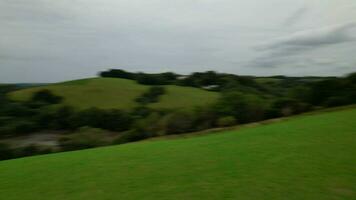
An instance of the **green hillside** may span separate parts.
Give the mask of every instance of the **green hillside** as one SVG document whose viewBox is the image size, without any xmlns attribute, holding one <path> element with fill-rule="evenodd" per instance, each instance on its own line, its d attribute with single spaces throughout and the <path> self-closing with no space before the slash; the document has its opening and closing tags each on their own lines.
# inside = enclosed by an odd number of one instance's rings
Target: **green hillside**
<svg viewBox="0 0 356 200">
<path fill-rule="evenodd" d="M 21 101 L 29 99 L 34 92 L 43 89 L 49 89 L 57 95 L 64 97 L 64 104 L 72 106 L 76 108 L 83 109 L 93 107 L 108 109 L 110 108 L 125 109 L 129 109 L 134 107 L 137 105 L 135 99 L 149 89 L 149 86 L 138 84 L 134 81 L 125 79 L 111 78 L 94 78 L 92 79 L 85 79 L 32 88 L 21 90 L 11 93 L 10 96 L 12 99 Z M 195 106 L 204 105 L 214 102 L 217 98 L 218 94 L 214 92 L 211 92 L 195 88 L 174 86 L 165 86 L 167 92 L 162 96 L 160 102 L 151 105 L 156 108 L 163 108 L 178 109 L 191 108 Z"/>
<path fill-rule="evenodd" d="M 319 199 L 327 200 L 332 199 L 356 199 L 356 125 L 356 108 L 345 110 L 295 117 L 288 120 L 254 127 L 246 127 L 236 130 L 222 133 L 184 139 L 152 141 L 147 141 L 117 146 L 25 158 L 0 162 L 0 199 L 12 200 L 19 199 L 47 200 L 52 199 L 126 199 L 267 199 L 275 200 L 282 199 L 308 199 L 312 200 Z"/>
</svg>

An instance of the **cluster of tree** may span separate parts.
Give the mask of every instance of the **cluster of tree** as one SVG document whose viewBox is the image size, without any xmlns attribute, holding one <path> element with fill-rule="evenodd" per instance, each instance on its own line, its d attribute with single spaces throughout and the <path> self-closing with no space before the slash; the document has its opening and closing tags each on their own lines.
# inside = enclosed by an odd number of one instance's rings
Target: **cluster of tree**
<svg viewBox="0 0 356 200">
<path fill-rule="evenodd" d="M 8 144 L 4 143 L 0 143 L 0 160 L 12 159 L 17 158 L 28 156 L 46 154 L 48 154 L 53 152 L 53 150 L 49 148 L 36 146 L 37 145 L 30 145 L 23 147 L 17 148 L 15 149 L 10 147 Z"/>
<path fill-rule="evenodd" d="M 304 94 L 304 99 L 314 105 L 329 107 L 345 105 L 352 104 L 356 103 L 356 73 L 354 73 L 344 78 L 338 78 L 325 80 L 314 83 L 310 85 L 310 91 L 306 90 Z"/>
<path fill-rule="evenodd" d="M 93 108 L 78 111 L 68 106 L 51 106 L 60 103 L 62 98 L 53 94 L 53 93 L 48 90 L 41 90 L 36 92 L 30 100 L 26 102 L 17 102 L 11 101 L 6 98 L 1 102 L 0 111 L 0 137 L 8 137 L 35 132 L 42 130 L 74 130 L 84 126 L 87 126 L 104 129 L 112 131 L 121 131 L 129 129 L 132 122 L 132 117 L 130 113 L 124 111 L 112 109 L 108 110 Z"/>
<path fill-rule="evenodd" d="M 133 73 L 129 72 L 119 69 L 111 69 L 111 70 L 100 72 L 100 77 L 120 78 L 134 80 L 141 84 L 150 85 L 162 85 L 173 84 L 177 79 L 178 75 L 170 72 L 155 74 L 142 73 L 142 72 L 137 73 Z"/>
<path fill-rule="evenodd" d="M 87 148 L 110 144 L 105 138 L 109 132 L 116 132 L 115 143 L 122 143 L 134 141 L 156 136 L 184 133 L 218 127 L 222 127 L 259 121 L 274 118 L 292 115 L 309 111 L 314 109 L 352 104 L 356 104 L 356 72 L 345 77 L 309 78 L 300 78 L 276 77 L 260 79 L 256 78 L 208 72 L 205 73 L 195 73 L 184 79 L 176 80 L 175 84 L 187 85 L 198 87 L 209 84 L 218 85 L 221 96 L 215 104 L 209 106 L 196 108 L 189 111 L 175 110 L 156 110 L 149 108 L 148 104 L 159 101 L 160 95 L 165 94 L 164 86 L 152 86 L 144 94 L 135 100 L 140 103 L 138 107 L 130 111 L 114 110 L 107 110 L 95 108 L 83 110 L 76 110 L 68 106 L 52 105 L 61 103 L 62 98 L 47 90 L 40 90 L 27 102 L 15 102 L 6 98 L 6 93 L 14 89 L 9 86 L 0 86 L 0 137 L 8 137 L 21 134 L 29 134 L 43 130 L 60 130 L 72 134 L 67 135 L 60 140 L 61 150 L 69 150 Z M 135 77 L 138 77 L 134 74 L 119 70 L 106 76 Z M 49 150 L 36 148 L 32 146 L 28 152 L 35 154 L 49 152 Z M 9 148 L 0 144 L 0 157 L 5 159 Z M 11 153 L 12 157 L 17 157 L 25 154 L 22 150 Z"/>
<path fill-rule="evenodd" d="M 253 76 L 240 76 L 232 74 L 217 73 L 216 71 L 198 72 L 192 73 L 191 75 L 185 76 L 169 72 L 154 74 L 143 73 L 141 72 L 135 73 L 129 72 L 119 69 L 112 69 L 100 73 L 100 77 L 105 77 L 118 78 L 129 79 L 134 80 L 141 84 L 150 85 L 169 85 L 167 84 L 195 87 L 201 88 L 214 85 L 218 87 L 213 89 L 219 91 L 223 90 L 238 86 L 249 87 L 260 87 L 255 81 Z"/>
<path fill-rule="evenodd" d="M 148 91 L 144 93 L 136 99 L 136 103 L 137 102 L 143 105 L 148 105 L 146 104 L 158 102 L 160 96 L 164 94 L 165 92 L 165 88 L 160 86 L 152 86 L 154 87 L 150 87 Z"/>
</svg>

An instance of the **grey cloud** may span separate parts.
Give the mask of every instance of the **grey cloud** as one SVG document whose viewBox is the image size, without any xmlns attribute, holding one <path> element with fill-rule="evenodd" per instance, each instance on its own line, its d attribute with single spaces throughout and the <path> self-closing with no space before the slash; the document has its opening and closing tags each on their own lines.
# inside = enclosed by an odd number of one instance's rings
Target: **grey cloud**
<svg viewBox="0 0 356 200">
<path fill-rule="evenodd" d="M 304 6 L 298 9 L 290 16 L 284 21 L 283 26 L 290 26 L 295 24 L 300 20 L 301 20 L 303 16 L 307 13 L 308 9 L 306 6 Z"/>
<path fill-rule="evenodd" d="M 310 30 L 300 31 L 285 37 L 280 38 L 267 44 L 261 46 L 259 49 L 263 50 L 272 49 L 288 46 L 316 47 L 321 46 L 334 44 L 346 42 L 351 41 L 356 39 L 349 34 L 349 30 L 356 28 L 356 22 L 348 22 L 348 23 L 315 29 Z"/>
<path fill-rule="evenodd" d="M 283 37 L 268 43 L 259 46 L 255 49 L 263 53 L 262 56 L 257 57 L 248 64 L 248 66 L 253 67 L 276 67 L 290 63 L 293 63 L 293 58 L 297 58 L 305 53 L 324 47 L 337 44 L 354 41 L 356 38 L 351 36 L 350 31 L 356 27 L 356 22 L 350 22 L 348 23 L 315 29 L 302 31 L 297 32 L 285 37 Z M 309 65 L 312 66 L 317 63 L 309 62 Z"/>
<path fill-rule="evenodd" d="M 318 20 L 311 20 L 311 16 L 326 19 L 333 8 L 323 1 L 316 2 L 317 8 L 312 6 L 305 1 L 305 7 L 300 7 L 300 1 L 290 0 L 272 0 L 268 1 L 254 0 L 226 0 L 222 1 L 210 0 L 153 0 L 149 1 L 135 0 L 63 0 L 59 1 L 47 0 L 0 0 L 0 82 L 41 82 L 66 80 L 91 76 L 104 69 L 116 67 L 132 71 L 145 71 L 149 72 L 174 71 L 178 73 L 189 73 L 194 71 L 213 70 L 230 73 L 260 75 L 271 72 L 293 75 L 297 70 L 288 67 L 291 62 L 303 66 L 314 61 L 302 59 L 309 53 L 325 47 L 326 51 L 312 56 L 322 58 L 319 62 L 326 62 L 323 55 L 334 49 L 342 52 L 333 64 L 341 59 L 349 61 L 353 59 L 356 45 L 351 43 L 354 39 L 346 33 L 351 30 L 354 24 L 346 24 L 325 28 L 300 32 L 284 37 L 290 30 L 290 26 L 285 26 L 281 23 L 298 24 L 298 28 L 318 27 L 332 23 L 342 23 L 356 18 L 356 13 L 342 13 L 344 18 L 328 20 L 323 24 Z M 272 71 L 279 68 L 254 68 L 249 66 L 287 66 L 280 71 Z M 349 5 L 348 0 L 339 0 L 337 5 Z M 254 47 L 264 41 L 272 41 L 259 47 L 257 52 Z M 318 71 L 310 69 L 303 72 L 306 74 Z"/>
</svg>

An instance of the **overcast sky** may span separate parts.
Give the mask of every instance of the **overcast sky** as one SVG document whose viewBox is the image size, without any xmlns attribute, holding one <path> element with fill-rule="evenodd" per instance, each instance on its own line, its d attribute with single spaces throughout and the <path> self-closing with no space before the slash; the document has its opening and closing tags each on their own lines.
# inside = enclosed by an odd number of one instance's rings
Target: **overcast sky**
<svg viewBox="0 0 356 200">
<path fill-rule="evenodd" d="M 0 82 L 53 82 L 95 76 L 98 71 L 113 68 L 120 68 L 130 71 L 158 72 L 171 71 L 182 73 L 210 70 L 247 75 L 272 75 L 281 74 L 293 76 L 312 75 L 342 75 L 356 70 L 356 0 L 350 0 L 168 0 L 0 0 Z"/>
</svg>

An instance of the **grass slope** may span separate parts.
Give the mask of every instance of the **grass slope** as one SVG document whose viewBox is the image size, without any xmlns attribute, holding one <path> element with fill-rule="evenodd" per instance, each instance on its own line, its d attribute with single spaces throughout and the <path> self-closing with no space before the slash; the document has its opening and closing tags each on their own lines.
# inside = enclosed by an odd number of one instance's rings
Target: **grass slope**
<svg viewBox="0 0 356 200">
<path fill-rule="evenodd" d="M 49 89 L 58 95 L 64 97 L 64 104 L 80 109 L 95 107 L 107 109 L 111 108 L 124 109 L 131 109 L 137 105 L 135 99 L 147 90 L 150 86 L 141 85 L 132 80 L 113 78 L 94 78 L 92 79 L 85 79 L 38 87 L 16 91 L 10 94 L 10 98 L 21 101 L 29 99 L 34 92 L 43 89 Z M 183 109 L 206 104 L 214 102 L 217 98 L 218 94 L 214 92 L 211 92 L 195 88 L 174 86 L 166 86 L 167 94 L 162 96 L 160 101 L 152 106 L 156 108 Z"/>
<path fill-rule="evenodd" d="M 154 199 L 269 199 L 274 200 L 283 199 L 308 199 L 312 200 L 319 199 L 327 200 L 332 199 L 356 199 L 356 128 L 355 124 L 356 116 L 356 109 L 350 109 L 339 111 L 297 117 L 281 122 L 217 134 L 185 139 L 141 142 L 117 146 L 48 155 L 5 161 L 0 162 L 0 199 L 12 200 L 19 199 L 47 199 Z"/>
</svg>

